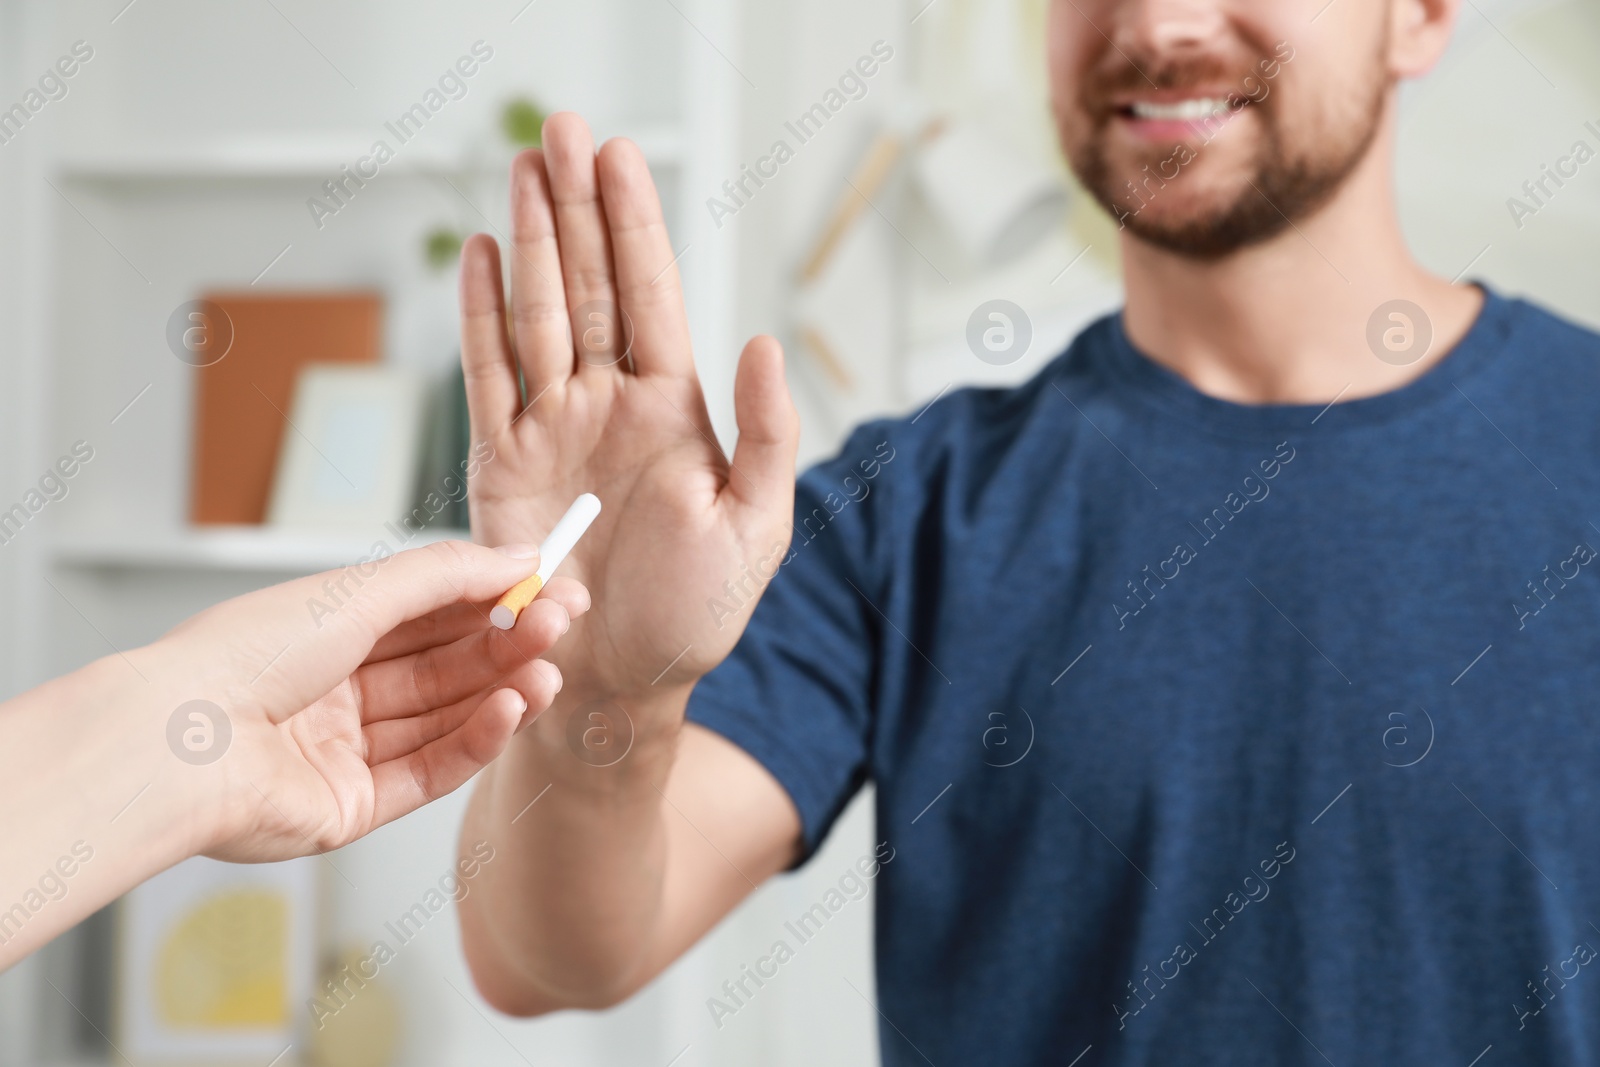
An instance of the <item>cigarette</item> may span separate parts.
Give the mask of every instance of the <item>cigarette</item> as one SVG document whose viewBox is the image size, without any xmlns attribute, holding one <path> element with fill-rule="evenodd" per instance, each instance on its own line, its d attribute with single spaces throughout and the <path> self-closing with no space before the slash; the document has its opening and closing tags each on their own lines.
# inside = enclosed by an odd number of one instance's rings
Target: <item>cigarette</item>
<svg viewBox="0 0 1600 1067">
<path fill-rule="evenodd" d="M 490 614 L 491 623 L 503 630 L 511 630 L 522 612 L 535 598 L 601 511 L 601 503 L 595 495 L 586 492 L 578 497 L 539 547 L 540 563 L 537 571 L 507 591 L 498 601 Z"/>
</svg>

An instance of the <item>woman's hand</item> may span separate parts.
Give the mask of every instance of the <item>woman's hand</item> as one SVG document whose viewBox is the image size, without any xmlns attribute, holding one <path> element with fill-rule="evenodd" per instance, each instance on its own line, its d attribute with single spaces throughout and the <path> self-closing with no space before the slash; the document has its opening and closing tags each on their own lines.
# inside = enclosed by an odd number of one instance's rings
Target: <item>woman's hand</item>
<svg viewBox="0 0 1600 1067">
<path fill-rule="evenodd" d="M 0 970 L 140 882 L 197 853 L 234 861 L 273 861 L 334 849 L 458 787 L 502 751 L 513 733 L 547 707 L 562 683 L 558 671 L 538 659 L 589 605 L 588 591 L 574 581 L 556 578 L 507 632 L 488 626 L 488 604 L 538 566 L 532 546 L 496 549 L 449 541 L 270 588 L 225 602 L 191 619 L 152 645 L 117 653 L 0 704 L 0 896 Z"/>
<path fill-rule="evenodd" d="M 209 701 L 182 714 L 168 738 L 183 765 L 169 772 L 201 781 L 216 823 L 206 829 L 200 848 L 214 858 L 247 862 L 276 860 L 335 849 L 459 787 L 499 754 L 515 731 L 546 708 L 562 684 L 557 668 L 539 659 L 590 604 L 586 589 L 570 579 L 555 579 L 509 632 L 488 625 L 488 604 L 538 566 L 532 546 L 496 550 L 459 542 L 442 542 L 359 566 L 290 582 L 222 603 L 184 623 L 141 655 L 141 670 L 167 678 L 175 709 L 191 700 Z"/>
</svg>

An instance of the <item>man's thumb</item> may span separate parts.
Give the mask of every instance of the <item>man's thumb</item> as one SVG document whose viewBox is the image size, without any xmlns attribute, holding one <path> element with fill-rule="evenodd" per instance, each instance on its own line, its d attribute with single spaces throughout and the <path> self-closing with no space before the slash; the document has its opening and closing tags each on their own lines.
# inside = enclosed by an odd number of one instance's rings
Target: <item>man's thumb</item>
<svg viewBox="0 0 1600 1067">
<path fill-rule="evenodd" d="M 774 338 L 764 335 L 753 338 L 745 347 L 738 366 L 734 389 L 735 411 L 739 433 L 728 490 L 742 504 L 766 513 L 783 510 L 785 525 L 793 505 L 795 462 L 799 433 L 799 419 L 787 389 L 782 348 Z"/>
</svg>

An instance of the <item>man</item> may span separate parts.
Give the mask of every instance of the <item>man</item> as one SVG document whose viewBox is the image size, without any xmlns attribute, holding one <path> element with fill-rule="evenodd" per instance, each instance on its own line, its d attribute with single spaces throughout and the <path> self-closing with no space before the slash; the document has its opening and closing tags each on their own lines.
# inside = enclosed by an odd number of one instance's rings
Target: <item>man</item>
<svg viewBox="0 0 1600 1067">
<path fill-rule="evenodd" d="M 581 122 L 559 115 L 516 169 L 509 339 L 493 241 L 475 238 L 463 257 L 464 350 L 475 429 L 503 457 L 474 483 L 474 528 L 492 544 L 544 531 L 578 492 L 596 491 L 607 507 L 575 567 L 596 601 L 555 653 L 567 683 L 559 710 L 517 739 L 476 791 L 463 840 L 493 839 L 502 857 L 463 908 L 466 952 L 489 1001 L 519 1015 L 616 1003 L 649 981 L 762 881 L 806 859 L 864 779 L 878 786 L 877 967 L 885 1063 L 1004 1064 L 1095 1064 L 1428 1063 L 1593 1063 L 1600 1047 L 1600 822 L 1600 732 L 1590 727 L 1600 634 L 1595 569 L 1600 340 L 1527 305 L 1429 275 L 1404 248 L 1390 189 L 1398 81 L 1423 73 L 1446 48 L 1456 0 L 1056 0 L 1048 22 L 1052 100 L 1063 147 L 1084 184 L 1120 221 L 1126 303 L 1021 389 L 953 392 L 913 418 L 866 425 L 791 494 L 796 425 L 773 340 L 749 343 L 735 385 L 740 438 L 730 463 L 715 446 L 697 386 L 667 238 L 639 151 L 622 142 L 594 151 Z M 614 298 L 632 319 L 631 359 L 584 325 Z"/>
</svg>

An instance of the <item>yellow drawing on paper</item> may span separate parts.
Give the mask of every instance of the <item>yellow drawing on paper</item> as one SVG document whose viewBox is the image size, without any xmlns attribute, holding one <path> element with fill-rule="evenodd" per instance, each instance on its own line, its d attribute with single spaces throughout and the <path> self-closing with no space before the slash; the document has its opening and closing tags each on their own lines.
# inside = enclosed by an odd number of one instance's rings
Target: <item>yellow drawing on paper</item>
<svg viewBox="0 0 1600 1067">
<path fill-rule="evenodd" d="M 280 1026 L 288 1022 L 288 901 L 281 892 L 252 888 L 224 892 L 205 898 L 178 920 L 162 944 L 154 964 L 154 1006 L 164 1024 L 174 1028 L 228 1029 Z"/>
</svg>

